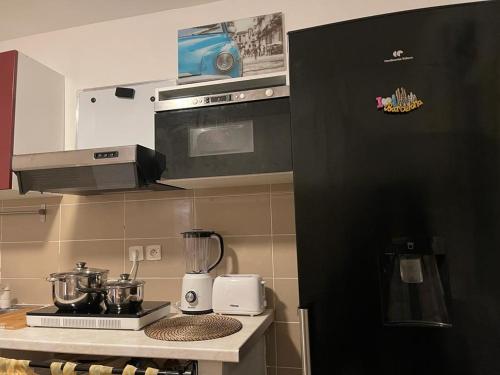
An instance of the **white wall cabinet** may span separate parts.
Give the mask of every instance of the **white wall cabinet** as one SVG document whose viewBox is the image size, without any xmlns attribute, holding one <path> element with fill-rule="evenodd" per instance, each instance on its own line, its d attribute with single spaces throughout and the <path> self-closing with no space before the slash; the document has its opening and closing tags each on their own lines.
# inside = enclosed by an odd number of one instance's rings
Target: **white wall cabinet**
<svg viewBox="0 0 500 375">
<path fill-rule="evenodd" d="M 16 198 L 20 197 L 17 191 L 17 180 L 11 169 L 12 155 L 56 151 L 64 150 L 65 77 L 17 51 L 0 52 L 0 199 Z"/>
</svg>

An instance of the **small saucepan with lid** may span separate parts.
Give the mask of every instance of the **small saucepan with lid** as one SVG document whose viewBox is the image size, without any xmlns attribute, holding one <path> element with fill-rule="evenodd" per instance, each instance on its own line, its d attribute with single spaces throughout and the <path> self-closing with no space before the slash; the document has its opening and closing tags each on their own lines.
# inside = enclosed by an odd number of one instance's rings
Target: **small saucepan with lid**
<svg viewBox="0 0 500 375">
<path fill-rule="evenodd" d="M 121 274 L 120 279 L 113 281 L 109 281 L 104 285 L 105 293 L 104 301 L 108 310 L 112 312 L 130 311 L 139 309 L 144 297 L 144 287 L 145 281 L 139 280 L 131 280 L 129 274 Z"/>
</svg>

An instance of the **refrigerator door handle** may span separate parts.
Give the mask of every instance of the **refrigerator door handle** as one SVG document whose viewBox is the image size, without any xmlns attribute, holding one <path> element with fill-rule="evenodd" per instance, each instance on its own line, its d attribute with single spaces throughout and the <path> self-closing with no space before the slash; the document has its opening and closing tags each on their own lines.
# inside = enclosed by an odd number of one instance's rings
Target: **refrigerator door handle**
<svg viewBox="0 0 500 375">
<path fill-rule="evenodd" d="M 298 308 L 299 315 L 300 329 L 301 339 L 300 344 L 301 342 L 301 351 L 302 373 L 304 375 L 311 375 L 310 347 L 309 328 L 308 309 Z"/>
</svg>

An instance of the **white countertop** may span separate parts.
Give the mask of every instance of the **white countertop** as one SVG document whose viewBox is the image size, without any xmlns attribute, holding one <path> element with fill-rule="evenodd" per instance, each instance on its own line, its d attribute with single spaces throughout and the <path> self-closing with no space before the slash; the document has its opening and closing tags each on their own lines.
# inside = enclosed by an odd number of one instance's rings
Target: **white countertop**
<svg viewBox="0 0 500 375">
<path fill-rule="evenodd" d="M 99 355 L 181 359 L 202 360 L 224 362 L 239 362 L 241 354 L 262 336 L 273 320 L 273 310 L 266 310 L 263 314 L 255 317 L 243 316 L 231 316 L 241 321 L 243 327 L 239 332 L 223 338 L 201 341 L 185 342 L 163 341 L 152 339 L 146 336 L 143 330 L 137 331 L 102 330 L 29 327 L 17 330 L 8 330 L 0 329 L 0 349 L 5 349 Z M 177 316 L 172 313 L 170 317 Z"/>
</svg>

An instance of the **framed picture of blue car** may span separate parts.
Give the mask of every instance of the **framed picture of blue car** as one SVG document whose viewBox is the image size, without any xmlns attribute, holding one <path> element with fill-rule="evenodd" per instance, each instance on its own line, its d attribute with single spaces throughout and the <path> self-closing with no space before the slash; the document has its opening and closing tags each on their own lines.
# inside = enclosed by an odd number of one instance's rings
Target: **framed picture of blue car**
<svg viewBox="0 0 500 375">
<path fill-rule="evenodd" d="M 187 28 L 178 31 L 178 84 L 191 83 L 211 80 L 232 78 L 276 72 L 286 70 L 285 61 L 283 17 L 282 13 L 271 14 Z"/>
</svg>

